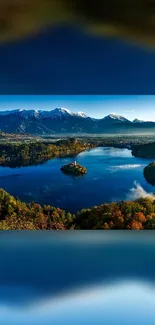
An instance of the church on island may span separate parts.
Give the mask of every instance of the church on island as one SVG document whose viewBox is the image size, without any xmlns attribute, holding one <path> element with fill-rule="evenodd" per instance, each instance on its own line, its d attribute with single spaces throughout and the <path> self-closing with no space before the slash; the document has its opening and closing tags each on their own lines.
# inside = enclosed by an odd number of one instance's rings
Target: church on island
<svg viewBox="0 0 155 325">
<path fill-rule="evenodd" d="M 75 158 L 74 162 L 71 163 L 71 165 L 76 166 L 77 165 L 76 160 Z"/>
<path fill-rule="evenodd" d="M 87 172 L 86 168 L 82 166 L 79 163 L 78 165 L 75 158 L 74 161 L 74 162 L 67 164 L 61 167 L 61 170 L 66 173 L 71 174 L 78 175 L 76 176 L 80 175 L 83 175 L 87 173 Z"/>
</svg>

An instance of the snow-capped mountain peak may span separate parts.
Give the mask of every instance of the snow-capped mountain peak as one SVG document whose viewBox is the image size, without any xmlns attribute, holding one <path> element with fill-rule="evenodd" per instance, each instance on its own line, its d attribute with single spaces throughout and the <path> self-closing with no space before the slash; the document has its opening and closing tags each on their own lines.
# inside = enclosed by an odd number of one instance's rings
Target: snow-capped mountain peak
<svg viewBox="0 0 155 325">
<path fill-rule="evenodd" d="M 34 109 L 28 110 L 24 109 L 20 109 L 13 112 L 16 114 L 20 114 L 20 116 L 27 119 L 30 118 L 35 117 L 36 119 L 39 115 L 39 111 Z"/>
<path fill-rule="evenodd" d="M 69 109 L 62 107 L 58 107 L 53 110 L 54 111 L 58 111 L 62 113 L 67 113 L 71 115 L 73 115 L 73 114 Z"/>
<path fill-rule="evenodd" d="M 61 107 L 58 107 L 53 110 L 47 111 L 41 111 L 40 113 L 40 117 L 46 118 L 50 117 L 48 118 L 57 118 L 57 117 L 59 118 L 67 116 L 71 116 L 76 115 L 69 110 L 69 109 Z"/>
<path fill-rule="evenodd" d="M 122 122 L 129 122 L 129 120 L 124 117 L 123 116 L 111 113 L 111 114 L 108 115 L 104 117 L 104 120 L 113 120 L 117 122 L 117 121 Z"/>
<path fill-rule="evenodd" d="M 133 123 L 144 123 L 144 121 L 143 120 L 135 119 L 134 118 Z"/>
<path fill-rule="evenodd" d="M 127 119 L 123 117 L 123 116 L 111 113 L 110 115 L 109 113 L 109 117 L 116 120 L 120 120 L 123 121 Z"/>
<path fill-rule="evenodd" d="M 69 116 L 76 115 L 69 110 L 69 109 L 61 107 L 58 107 L 54 109 L 55 110 L 50 111 L 50 115 L 53 116 L 58 117 L 56 116 L 60 117 L 59 116 L 71 115 Z"/>
<path fill-rule="evenodd" d="M 87 118 L 88 116 L 83 112 L 79 112 L 76 114 L 80 117 Z"/>
</svg>

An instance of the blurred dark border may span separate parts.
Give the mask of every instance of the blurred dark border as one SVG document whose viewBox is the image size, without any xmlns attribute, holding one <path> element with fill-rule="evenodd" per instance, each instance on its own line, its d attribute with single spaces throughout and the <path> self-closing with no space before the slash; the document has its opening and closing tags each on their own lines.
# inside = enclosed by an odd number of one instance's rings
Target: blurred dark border
<svg viewBox="0 0 155 325">
<path fill-rule="evenodd" d="M 53 29 L 47 29 L 32 37 L 22 40 L 0 45 L 0 94 L 25 94 L 75 95 L 90 95 L 127 94 L 138 95 L 155 94 L 155 84 L 154 80 L 155 72 L 155 50 L 146 48 L 139 45 L 117 39 L 94 36 L 72 26 L 60 26 Z"/>
<path fill-rule="evenodd" d="M 59 296 L 75 290 L 99 284 L 112 284 L 125 280 L 132 280 L 144 281 L 149 285 L 154 286 L 155 282 L 155 231 L 68 231 L 64 232 L 58 231 L 0 231 L 0 254 L 1 258 L 0 271 L 0 288 L 16 288 L 16 295 L 16 300 L 14 294 L 9 296 L 6 290 L 0 298 L 3 303 L 17 304 L 22 303 L 30 303 L 38 299 Z M 21 295 L 21 292 L 17 288 L 26 288 L 31 289 L 32 295 Z"/>
</svg>

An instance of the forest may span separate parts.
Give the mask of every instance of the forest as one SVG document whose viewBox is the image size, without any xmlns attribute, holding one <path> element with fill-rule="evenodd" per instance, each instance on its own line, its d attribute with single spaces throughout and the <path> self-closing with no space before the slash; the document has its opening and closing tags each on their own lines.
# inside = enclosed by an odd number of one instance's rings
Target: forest
<svg viewBox="0 0 155 325">
<path fill-rule="evenodd" d="M 102 146 L 109 147 L 127 148 L 132 150 L 132 154 L 136 156 L 149 157 L 155 156 L 155 143 L 152 136 L 131 136 L 133 137 L 125 136 L 119 136 L 87 137 L 78 137 L 55 138 L 40 138 L 30 136 L 25 134 L 19 135 L 9 134 L 1 132 L 0 135 L 0 165 L 3 166 L 16 167 L 40 164 L 46 162 L 46 161 L 55 157 L 74 156 L 83 151 L 88 149 Z"/>
<path fill-rule="evenodd" d="M 132 154 L 137 157 L 146 158 L 155 158 L 155 142 L 150 142 L 152 143 L 141 144 L 134 147 L 132 151 Z"/>
<path fill-rule="evenodd" d="M 13 142 L 7 142 L 0 143 L 0 165 L 3 166 L 15 167 L 26 166 L 36 164 L 40 164 L 46 161 L 55 157 L 60 157 L 64 156 L 75 155 L 86 149 L 92 148 L 95 145 L 79 141 L 73 138 L 70 138 L 65 140 L 59 140 L 54 143 L 49 141 L 48 142 L 44 141 L 33 141 L 27 142 L 29 141 L 23 142 L 19 141 Z"/>
<path fill-rule="evenodd" d="M 155 184 L 155 162 L 150 163 L 148 166 L 147 165 L 144 169 L 144 176 L 147 182 L 154 186 Z"/>
<path fill-rule="evenodd" d="M 102 146 L 107 147 L 111 147 L 124 148 L 131 149 L 133 150 L 139 146 L 143 145 L 147 145 L 151 143 L 155 142 L 155 137 L 152 135 L 115 135 L 108 136 L 110 135 L 104 136 L 106 135 L 97 136 L 93 135 L 95 136 L 88 137 L 90 136 L 80 137 L 80 140 L 84 139 L 97 146 L 97 147 Z"/>
<path fill-rule="evenodd" d="M 0 230 L 91 230 L 107 230 L 114 229 L 134 230 L 155 229 L 155 201 L 149 198 L 139 199 L 135 201 L 127 202 L 122 201 L 117 203 L 103 204 L 99 206 L 95 206 L 89 209 L 84 209 L 78 212 L 74 215 L 59 208 L 48 205 L 41 206 L 40 204 L 32 202 L 28 203 L 25 203 L 7 193 L 2 189 L 0 189 Z"/>
</svg>

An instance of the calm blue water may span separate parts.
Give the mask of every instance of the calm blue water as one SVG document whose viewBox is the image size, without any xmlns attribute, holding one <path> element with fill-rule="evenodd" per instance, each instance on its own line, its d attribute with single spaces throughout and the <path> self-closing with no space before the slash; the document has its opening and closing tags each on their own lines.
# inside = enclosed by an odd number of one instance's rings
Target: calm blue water
<svg viewBox="0 0 155 325">
<path fill-rule="evenodd" d="M 0 167 L 0 187 L 4 189 L 14 196 L 18 196 L 20 199 L 28 202 L 32 200 L 41 204 L 48 204 L 60 207 L 69 211 L 74 212 L 80 209 L 89 207 L 107 202 L 129 199 L 133 199 L 138 197 L 147 195 L 147 192 L 154 192 L 155 190 L 151 185 L 147 184 L 143 176 L 143 168 L 152 160 L 148 159 L 135 158 L 131 155 L 131 151 L 126 149 L 108 148 L 97 148 L 80 153 L 77 157 L 77 162 L 86 167 L 89 173 L 81 177 L 77 177 L 65 175 L 60 171 L 60 166 L 73 160 L 69 158 L 54 159 L 49 161 L 43 165 L 33 166 L 18 168 L 12 168 Z"/>
</svg>

